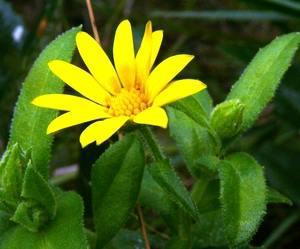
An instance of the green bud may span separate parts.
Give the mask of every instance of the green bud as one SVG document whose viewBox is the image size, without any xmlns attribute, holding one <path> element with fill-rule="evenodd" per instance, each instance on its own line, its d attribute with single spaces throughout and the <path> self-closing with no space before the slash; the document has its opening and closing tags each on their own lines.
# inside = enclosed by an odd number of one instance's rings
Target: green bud
<svg viewBox="0 0 300 249">
<path fill-rule="evenodd" d="M 210 123 L 212 127 L 220 137 L 222 139 L 226 139 L 231 138 L 235 136 L 241 131 L 242 125 L 243 114 L 245 105 L 241 103 L 239 99 L 233 99 L 224 102 L 216 106 L 211 114 L 210 121 Z"/>
</svg>

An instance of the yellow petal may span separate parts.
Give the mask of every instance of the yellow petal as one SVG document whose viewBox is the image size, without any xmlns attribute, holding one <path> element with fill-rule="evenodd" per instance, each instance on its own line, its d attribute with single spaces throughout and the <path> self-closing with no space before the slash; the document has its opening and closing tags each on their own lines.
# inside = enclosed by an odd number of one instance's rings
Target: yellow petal
<svg viewBox="0 0 300 249">
<path fill-rule="evenodd" d="M 131 25 L 128 20 L 123 20 L 119 25 L 116 30 L 113 48 L 113 53 L 115 65 L 118 74 L 120 79 L 123 86 L 129 89 L 134 86 L 135 82 L 135 61 L 134 48 L 132 32 Z"/>
<path fill-rule="evenodd" d="M 183 55 L 176 55 L 168 58 L 159 64 L 150 74 L 148 79 L 146 83 L 146 92 L 148 96 L 149 100 L 150 104 L 151 103 L 156 95 L 167 86 L 168 83 L 187 65 L 194 57 L 195 56 L 182 54 Z"/>
<path fill-rule="evenodd" d="M 106 105 L 106 100 L 109 95 L 107 91 L 105 91 L 91 75 L 85 71 L 69 63 L 59 60 L 53 60 L 48 64 L 51 71 L 62 80 L 71 87 L 78 92 L 84 96 L 96 102 L 101 104 Z"/>
<path fill-rule="evenodd" d="M 180 80 L 172 82 L 169 86 L 155 97 L 153 104 L 153 106 L 162 106 L 175 101 L 186 97 L 194 94 L 206 88 L 205 84 L 198 80 L 190 79 L 182 79 L 184 80 Z"/>
<path fill-rule="evenodd" d="M 80 142 L 82 146 L 82 147 L 86 147 L 89 144 L 95 141 L 97 142 L 97 146 L 103 142 L 108 139 L 127 122 L 129 118 L 124 116 L 119 116 L 121 117 L 115 117 L 101 121 L 96 122 L 87 127 L 81 134 L 80 138 Z"/>
<path fill-rule="evenodd" d="M 100 45 L 88 34 L 84 32 L 79 32 L 76 36 L 76 41 L 79 52 L 84 62 L 93 76 L 105 89 L 111 93 L 115 94 L 120 91 L 120 85 L 118 77 L 116 72 L 110 60 Z"/>
<path fill-rule="evenodd" d="M 162 43 L 163 37 L 163 31 L 161 30 L 159 30 L 152 33 L 152 47 L 151 58 L 150 67 L 151 69 L 156 59 Z"/>
<path fill-rule="evenodd" d="M 96 103 L 84 98 L 76 96 L 64 94 L 47 94 L 38 97 L 33 100 L 32 103 L 33 104 L 40 107 L 48 108 L 57 110 L 68 111 L 77 111 L 86 112 L 84 111 L 89 110 L 100 111 L 105 112 L 105 108 Z"/>
<path fill-rule="evenodd" d="M 49 125 L 47 129 L 47 134 L 53 133 L 60 130 L 76 125 L 94 120 L 101 119 L 109 117 L 108 113 L 90 111 L 86 111 L 84 112 L 69 112 L 61 115 L 52 121 Z"/>
<path fill-rule="evenodd" d="M 163 128 L 166 128 L 168 123 L 168 118 L 166 113 L 165 110 L 159 107 L 151 107 L 147 109 L 146 109 L 135 116 L 133 119 L 134 122 L 140 124 L 146 124 L 150 125 L 159 126 Z"/>
<path fill-rule="evenodd" d="M 150 70 L 151 55 L 152 45 L 152 25 L 150 21 L 148 21 L 146 25 L 144 35 L 139 49 L 136 58 L 136 78 L 137 76 L 136 81 L 141 86 L 143 86 L 143 84 L 146 80 L 149 74 Z"/>
</svg>

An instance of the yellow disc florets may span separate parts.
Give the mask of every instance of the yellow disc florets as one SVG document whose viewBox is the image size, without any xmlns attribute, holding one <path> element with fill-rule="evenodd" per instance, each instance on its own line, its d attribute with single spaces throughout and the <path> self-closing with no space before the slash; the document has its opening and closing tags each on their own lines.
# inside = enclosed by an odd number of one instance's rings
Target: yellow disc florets
<svg viewBox="0 0 300 249">
<path fill-rule="evenodd" d="M 115 96 L 111 96 L 108 101 L 108 113 L 113 116 L 127 116 L 132 117 L 137 114 L 144 110 L 148 107 L 147 100 L 145 94 L 141 91 L 135 88 L 128 90 L 124 88 L 122 88 L 119 94 Z"/>
</svg>

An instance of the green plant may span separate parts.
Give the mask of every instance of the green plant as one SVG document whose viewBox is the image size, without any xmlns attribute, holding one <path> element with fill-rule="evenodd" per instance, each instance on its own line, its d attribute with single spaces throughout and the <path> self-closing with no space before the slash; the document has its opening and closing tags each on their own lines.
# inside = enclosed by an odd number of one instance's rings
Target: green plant
<svg viewBox="0 0 300 249">
<path fill-rule="evenodd" d="M 49 160 L 51 153 L 52 136 L 46 136 L 46 128 L 50 121 L 57 115 L 57 111 L 46 111 L 32 105 L 31 101 L 37 96 L 48 93 L 61 93 L 64 85 L 51 74 L 47 66 L 48 62 L 55 59 L 71 60 L 75 45 L 75 35 L 82 28 L 78 27 L 68 31 L 51 43 L 42 53 L 33 66 L 23 85 L 23 89 L 17 103 L 12 123 L 9 143 L 0 163 L 0 249 L 35 248 L 132 248 L 136 246 L 143 247 L 135 230 L 130 231 L 122 229 L 138 202 L 144 208 L 149 208 L 160 214 L 169 230 L 168 239 L 161 240 L 151 236 L 149 243 L 144 232 L 145 245 L 158 244 L 160 248 L 176 249 L 201 248 L 248 248 L 251 240 L 266 213 L 266 207 L 269 202 L 291 203 L 286 197 L 268 187 L 264 174 L 264 168 L 249 153 L 233 151 L 234 145 L 253 124 L 263 109 L 273 96 L 299 45 L 300 36 L 297 32 L 279 37 L 257 53 L 240 78 L 233 86 L 225 101 L 214 107 L 208 92 L 199 93 L 168 106 L 169 126 L 169 134 L 174 140 L 194 181 L 189 191 L 177 174 L 170 159 L 160 147 L 148 126 L 128 128 L 118 142 L 112 143 L 94 164 L 91 178 L 94 227 L 90 226 L 84 230 L 83 203 L 79 195 L 72 192 L 65 192 L 49 182 Z"/>
</svg>

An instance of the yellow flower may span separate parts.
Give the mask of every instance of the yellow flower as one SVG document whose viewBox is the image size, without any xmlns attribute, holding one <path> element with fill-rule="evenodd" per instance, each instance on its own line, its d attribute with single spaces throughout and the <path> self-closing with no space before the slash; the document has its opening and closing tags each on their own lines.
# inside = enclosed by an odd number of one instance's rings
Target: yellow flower
<svg viewBox="0 0 300 249">
<path fill-rule="evenodd" d="M 84 32 L 79 32 L 76 37 L 76 43 L 80 54 L 90 73 L 64 61 L 56 60 L 49 62 L 49 67 L 51 71 L 68 85 L 84 97 L 62 94 L 49 94 L 40 96 L 34 99 L 32 103 L 37 106 L 59 110 L 67 112 L 54 119 L 48 126 L 47 135 L 68 127 L 91 121 L 96 121 L 91 124 L 81 133 L 80 140 L 82 147 L 94 142 L 98 145 L 108 139 L 123 126 L 126 122 L 130 121 L 139 124 L 145 124 L 167 128 L 168 116 L 162 106 L 193 94 L 205 89 L 206 85 L 198 80 L 192 79 L 172 80 L 193 58 L 193 56 L 184 54 L 177 55 L 167 58 L 151 71 L 162 42 L 163 34 L 162 30 L 152 32 L 152 26 L 150 20 L 146 25 L 144 35 L 139 50 L 135 56 L 131 25 L 128 20 L 124 20 L 118 26 L 115 35 L 113 49 L 114 66 L 102 48 L 91 36 Z"/>
</svg>

